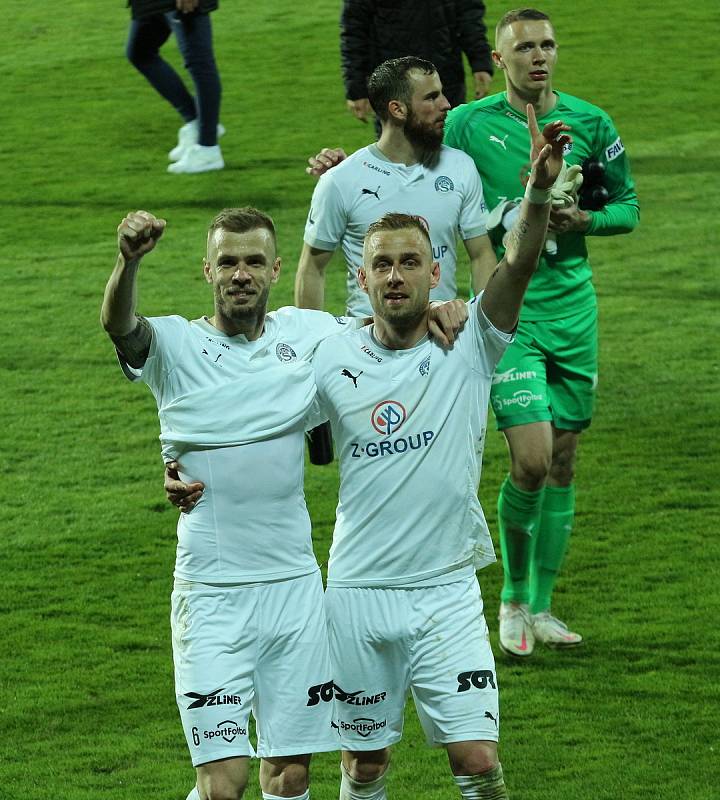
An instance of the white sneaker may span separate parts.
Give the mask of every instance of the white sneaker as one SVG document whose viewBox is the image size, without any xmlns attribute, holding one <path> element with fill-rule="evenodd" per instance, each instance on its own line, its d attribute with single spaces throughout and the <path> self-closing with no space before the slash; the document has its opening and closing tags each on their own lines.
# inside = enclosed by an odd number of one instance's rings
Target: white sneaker
<svg viewBox="0 0 720 800">
<path fill-rule="evenodd" d="M 570 631 L 565 623 L 551 615 L 549 611 L 545 611 L 538 614 L 532 615 L 532 628 L 536 639 L 550 647 L 559 648 L 565 648 L 577 646 L 582 643 L 583 638 L 580 634 Z"/>
<path fill-rule="evenodd" d="M 198 143 L 199 130 L 197 118 L 183 125 L 178 132 L 178 143 L 168 154 L 168 159 L 173 162 L 181 160 L 187 149 L 191 146 Z M 217 129 L 217 135 L 218 139 L 225 134 L 225 129 L 222 124 L 218 124 Z"/>
<path fill-rule="evenodd" d="M 530 618 L 529 608 L 528 604 L 502 603 L 500 607 L 499 618 L 499 641 L 501 649 L 507 654 L 517 657 L 528 657 L 533 653 L 535 638 Z"/>
<path fill-rule="evenodd" d="M 219 145 L 211 146 L 202 146 L 197 144 L 193 144 L 187 149 L 182 158 L 178 161 L 169 165 L 167 169 L 169 173 L 179 174 L 184 173 L 188 174 L 199 173 L 216 170 L 220 170 L 224 168 L 224 162 Z"/>
</svg>

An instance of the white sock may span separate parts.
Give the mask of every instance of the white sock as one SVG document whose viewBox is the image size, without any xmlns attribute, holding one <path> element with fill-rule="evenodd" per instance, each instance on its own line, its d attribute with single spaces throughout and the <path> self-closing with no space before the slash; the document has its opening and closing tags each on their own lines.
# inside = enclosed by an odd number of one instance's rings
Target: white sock
<svg viewBox="0 0 720 800">
<path fill-rule="evenodd" d="M 454 776 L 454 779 L 460 790 L 463 800 L 507 800 L 508 796 L 506 787 L 504 782 L 502 769 L 500 763 L 492 769 L 479 775 L 465 776 Z"/>
<path fill-rule="evenodd" d="M 378 778 L 371 782 L 363 783 L 354 780 L 348 773 L 341 762 L 341 772 L 342 776 L 340 789 L 339 800 L 387 800 L 387 795 L 385 789 L 385 783 L 387 770 Z"/>
<path fill-rule="evenodd" d="M 190 792 L 187 797 L 186 800 L 201 800 L 197 786 L 195 786 Z"/>
<path fill-rule="evenodd" d="M 263 800 L 310 800 L 310 792 L 309 787 L 302 795 L 296 796 L 289 798 L 282 797 L 266 793 L 267 792 L 262 791 L 262 796 Z"/>
</svg>

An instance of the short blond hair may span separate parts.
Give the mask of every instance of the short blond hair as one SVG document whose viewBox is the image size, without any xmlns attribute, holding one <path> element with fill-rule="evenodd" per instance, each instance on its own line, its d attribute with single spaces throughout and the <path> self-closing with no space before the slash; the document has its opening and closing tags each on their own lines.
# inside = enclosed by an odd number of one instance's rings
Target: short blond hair
<svg viewBox="0 0 720 800">
<path fill-rule="evenodd" d="M 396 212 L 384 214 L 385 215 L 370 225 L 365 236 L 365 243 L 368 243 L 370 237 L 375 233 L 387 231 L 396 231 L 409 229 L 418 231 L 427 243 L 432 253 L 432 247 L 427 224 L 420 216 Z"/>
<path fill-rule="evenodd" d="M 522 8 L 520 9 L 514 9 L 506 12 L 498 22 L 495 31 L 495 44 L 497 49 L 501 32 L 515 22 L 525 20 L 544 20 L 552 23 L 548 15 L 543 12 L 533 8 Z"/>
</svg>

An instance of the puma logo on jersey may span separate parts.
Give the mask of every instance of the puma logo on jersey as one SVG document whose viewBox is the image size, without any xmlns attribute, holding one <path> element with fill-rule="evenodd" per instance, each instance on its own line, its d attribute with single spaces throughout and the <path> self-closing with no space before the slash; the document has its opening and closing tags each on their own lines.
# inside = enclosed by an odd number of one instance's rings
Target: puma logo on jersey
<svg viewBox="0 0 720 800">
<path fill-rule="evenodd" d="M 379 185 L 375 191 L 374 191 L 364 188 L 361 190 L 361 194 L 374 195 L 379 202 L 379 191 L 380 187 Z"/>
<path fill-rule="evenodd" d="M 359 377 L 363 374 L 363 370 L 356 376 L 352 375 L 352 373 L 347 369 L 342 369 L 341 376 L 347 377 L 351 379 L 356 389 L 357 387 L 357 381 Z"/>
<path fill-rule="evenodd" d="M 489 141 L 494 142 L 502 146 L 503 150 L 507 150 L 505 142 L 509 135 L 510 134 L 506 134 L 502 139 L 500 139 L 494 135 L 490 135 Z"/>
</svg>

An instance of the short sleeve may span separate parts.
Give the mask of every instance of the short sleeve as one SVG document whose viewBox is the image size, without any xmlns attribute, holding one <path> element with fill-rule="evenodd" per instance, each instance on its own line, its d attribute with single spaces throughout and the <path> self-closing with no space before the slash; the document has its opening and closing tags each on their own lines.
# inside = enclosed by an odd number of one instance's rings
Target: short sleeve
<svg viewBox="0 0 720 800">
<path fill-rule="evenodd" d="M 464 241 L 487 233 L 488 208 L 484 200 L 482 183 L 479 175 L 472 160 L 468 157 L 466 171 L 467 186 L 460 213 L 459 230 L 461 237 Z"/>
<path fill-rule="evenodd" d="M 153 390 L 159 389 L 178 363 L 184 344 L 187 335 L 188 323 L 184 318 L 177 316 L 147 318 L 153 333 L 148 357 L 142 369 L 137 369 L 130 367 L 118 351 L 118 359 L 125 375 L 131 380 L 144 382 Z"/>
<path fill-rule="evenodd" d="M 499 330 L 491 323 L 484 313 L 481 306 L 482 292 L 467 303 L 468 315 L 468 320 L 464 329 L 456 341 L 466 359 L 473 369 L 486 376 L 491 376 L 505 351 L 514 339 L 514 333 L 507 333 Z"/>
<path fill-rule="evenodd" d="M 310 210 L 307 217 L 304 235 L 305 243 L 320 250 L 335 251 L 341 242 L 348 225 L 347 211 L 340 191 L 332 175 L 328 173 L 321 177 L 313 193 Z"/>
</svg>

